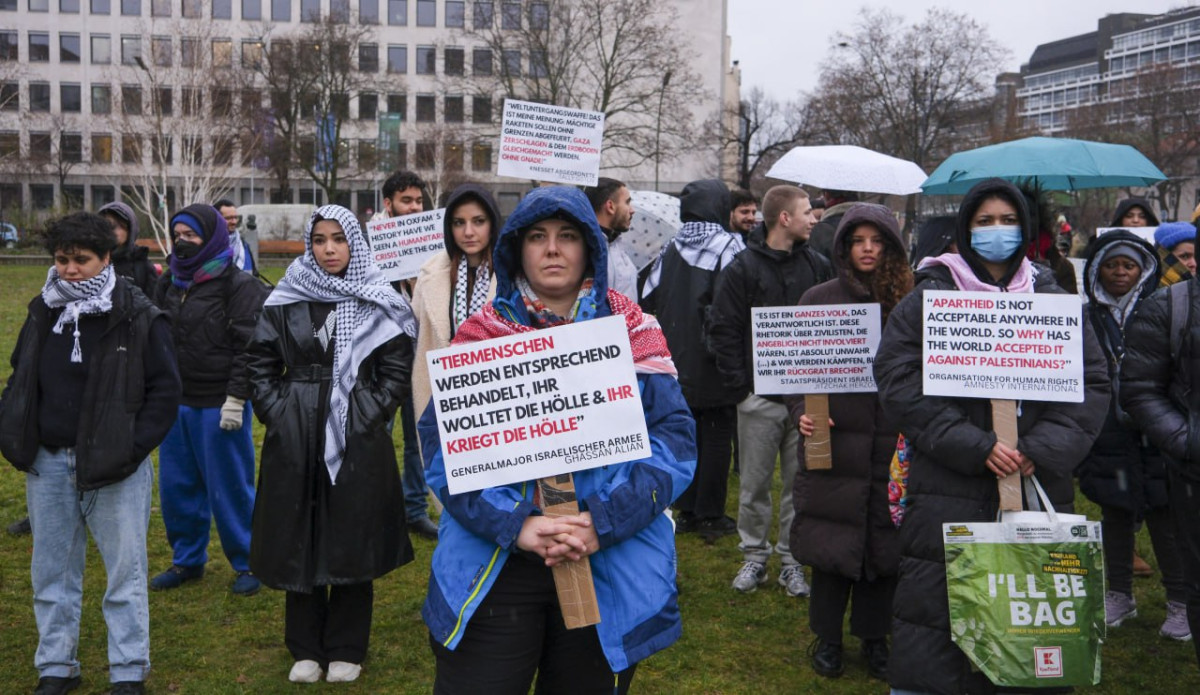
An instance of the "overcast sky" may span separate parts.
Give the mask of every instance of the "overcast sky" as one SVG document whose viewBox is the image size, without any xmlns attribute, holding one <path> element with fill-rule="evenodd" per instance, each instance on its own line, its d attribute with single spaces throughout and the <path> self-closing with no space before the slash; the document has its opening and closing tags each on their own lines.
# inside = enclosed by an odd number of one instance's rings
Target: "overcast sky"
<svg viewBox="0 0 1200 695">
<path fill-rule="evenodd" d="M 928 8 L 940 6 L 968 14 L 987 27 L 993 40 L 1011 51 L 1011 63 L 998 71 L 1015 71 L 1028 60 L 1036 45 L 1096 30 L 1099 17 L 1118 12 L 1161 13 L 1173 8 L 1197 3 L 1193 0 L 1000 0 L 986 2 L 911 0 L 893 0 L 889 2 L 859 2 L 851 0 L 728 0 L 728 30 L 732 40 L 732 59 L 741 62 L 743 95 L 755 85 L 781 101 L 793 100 L 800 90 L 811 91 L 816 87 L 820 65 L 830 47 L 831 38 L 840 30 L 852 34 L 855 19 L 863 7 L 889 7 L 911 24 L 923 17 Z"/>
</svg>

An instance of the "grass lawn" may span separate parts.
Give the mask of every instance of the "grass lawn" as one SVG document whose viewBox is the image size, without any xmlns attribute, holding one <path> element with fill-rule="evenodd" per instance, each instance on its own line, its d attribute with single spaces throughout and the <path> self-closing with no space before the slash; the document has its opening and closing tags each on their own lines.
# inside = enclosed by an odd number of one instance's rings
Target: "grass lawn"
<svg viewBox="0 0 1200 695">
<path fill-rule="evenodd" d="M 153 693 L 296 693 L 301 691 L 355 693 L 428 693 L 432 688 L 433 663 L 420 613 L 434 544 L 415 538 L 416 561 L 377 581 L 372 645 L 361 678 L 354 684 L 297 686 L 285 680 L 291 660 L 283 645 L 283 593 L 267 590 L 252 598 L 233 597 L 228 590 L 233 574 L 221 553 L 215 532 L 206 578 L 174 591 L 150 594 L 153 670 L 147 685 Z M 789 599 L 775 582 L 779 565 L 770 565 L 771 582 L 753 595 L 739 595 L 728 586 L 741 563 L 736 538 L 730 536 L 709 547 L 690 535 L 679 539 L 680 603 L 684 618 L 684 637 L 678 644 L 640 664 L 634 683 L 634 692 L 695 694 L 820 693 L 887 693 L 885 684 L 868 679 L 854 639 L 847 637 L 846 676 L 831 681 L 814 675 L 803 654 L 810 641 L 806 599 Z M 1165 612 L 1162 588 L 1155 580 L 1136 579 L 1140 617 L 1112 633 L 1104 649 L 1103 685 L 1080 692 L 1190 694 L 1200 692 L 1200 678 L 1192 645 L 1169 642 L 1156 634 Z M 37 641 L 29 582 L 30 538 L 0 535 L 0 693 L 31 692 L 37 677 L 32 665 Z M 107 692 L 105 630 L 100 605 L 104 589 L 104 571 L 93 545 L 89 552 L 79 652 L 84 678 L 83 695 Z M 25 314 L 25 307 L 44 282 L 44 267 L 2 266 L 0 278 L 0 378 L 8 380 L 8 359 Z M 0 520 L 4 525 L 25 515 L 23 476 L 6 465 L 0 468 Z M 155 494 L 149 537 L 150 570 L 155 574 L 168 566 L 171 559 Z M 1138 542 L 1143 556 L 1154 563 L 1144 530 Z M 736 510 L 736 478 L 731 478 L 729 510 Z M 1083 511 L 1098 519 L 1097 509 L 1083 501 Z M 261 426 L 255 425 L 256 441 L 261 442 Z M 283 269 L 267 269 L 276 278 Z"/>
</svg>

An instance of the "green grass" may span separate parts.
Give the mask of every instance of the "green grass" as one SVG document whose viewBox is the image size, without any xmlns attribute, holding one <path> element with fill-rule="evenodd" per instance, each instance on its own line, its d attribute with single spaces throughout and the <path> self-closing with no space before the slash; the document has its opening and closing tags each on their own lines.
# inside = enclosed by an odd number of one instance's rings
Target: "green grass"
<svg viewBox="0 0 1200 695">
<path fill-rule="evenodd" d="M 227 591 L 233 576 L 214 533 L 206 578 L 174 591 L 150 594 L 153 668 L 148 685 L 154 693 L 428 693 L 432 688 L 433 663 L 420 613 L 434 544 L 414 538 L 417 560 L 377 581 L 372 643 L 362 677 L 355 684 L 296 686 L 285 681 L 291 660 L 283 644 L 283 593 L 267 590 L 252 598 L 234 597 Z M 709 546 L 690 536 L 679 538 L 680 603 L 684 621 L 684 637 L 678 644 L 640 664 L 634 683 L 634 692 L 694 694 L 821 693 L 887 693 L 885 685 L 868 679 L 854 639 L 847 638 L 847 675 L 833 681 L 814 676 L 803 653 L 809 642 L 806 600 L 789 599 L 775 582 L 779 565 L 771 564 L 771 582 L 753 595 L 740 595 L 728 587 L 742 560 L 734 536 Z M 1135 579 L 1140 617 L 1112 633 L 1104 649 L 1104 682 L 1081 693 L 1200 693 L 1200 681 L 1192 645 L 1167 642 L 1156 634 L 1165 612 L 1162 588 L 1155 580 Z M 30 537 L 14 538 L 0 533 L 0 684 L 0 692 L 30 692 L 37 678 L 32 663 L 37 641 L 29 583 Z M 79 653 L 85 680 L 81 695 L 107 692 L 106 634 L 99 604 L 104 590 L 104 571 L 93 546 L 89 550 Z M 5 266 L 0 271 L 0 378 L 7 380 L 8 360 L 29 300 L 42 287 L 44 268 Z M 25 514 L 23 476 L 6 465 L 0 468 L 0 522 L 7 524 Z M 149 547 L 151 572 L 162 571 L 171 560 L 157 504 L 151 517 Z M 1144 531 L 1138 542 L 1143 556 L 1154 563 Z M 736 509 L 736 478 L 731 478 L 729 510 Z M 1080 498 L 1082 510 L 1097 519 L 1097 510 Z M 256 441 L 261 442 L 261 428 L 256 426 Z M 268 269 L 277 278 L 283 269 Z"/>
</svg>

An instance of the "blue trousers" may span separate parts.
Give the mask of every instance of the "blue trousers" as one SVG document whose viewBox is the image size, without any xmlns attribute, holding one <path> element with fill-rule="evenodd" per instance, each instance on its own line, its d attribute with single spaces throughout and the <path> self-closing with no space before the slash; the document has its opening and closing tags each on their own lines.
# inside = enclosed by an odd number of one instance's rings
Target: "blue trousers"
<svg viewBox="0 0 1200 695">
<path fill-rule="evenodd" d="M 219 429 L 220 407 L 198 408 L 179 405 L 178 417 L 159 449 L 160 502 L 168 539 L 173 549 L 173 564 L 185 567 L 196 567 L 206 565 L 211 523 L 215 520 L 224 553 L 235 571 L 247 571 L 252 517 L 255 495 L 255 455 L 251 432 L 251 408 L 248 402 L 244 408 L 242 429 L 231 431 Z"/>
<path fill-rule="evenodd" d="M 424 470 L 418 444 L 413 401 L 411 391 L 401 400 L 400 416 L 403 439 L 403 461 L 402 484 L 406 514 L 406 521 L 410 523 L 428 517 L 428 503 Z"/>
</svg>

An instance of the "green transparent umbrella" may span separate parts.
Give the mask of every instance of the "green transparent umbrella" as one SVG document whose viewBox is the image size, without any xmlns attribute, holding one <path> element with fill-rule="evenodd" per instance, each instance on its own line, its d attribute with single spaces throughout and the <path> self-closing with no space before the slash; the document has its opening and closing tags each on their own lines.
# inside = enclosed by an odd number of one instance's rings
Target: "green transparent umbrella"
<svg viewBox="0 0 1200 695">
<path fill-rule="evenodd" d="M 1078 189 L 1135 186 L 1150 186 L 1168 178 L 1148 158 L 1131 146 L 1102 143 L 1063 138 L 1032 137 L 952 154 L 938 167 L 921 186 L 925 195 L 964 195 L 973 185 L 990 178 L 1000 178 L 1015 182 L 1031 181 L 1038 189 L 1067 191 Z"/>
</svg>

